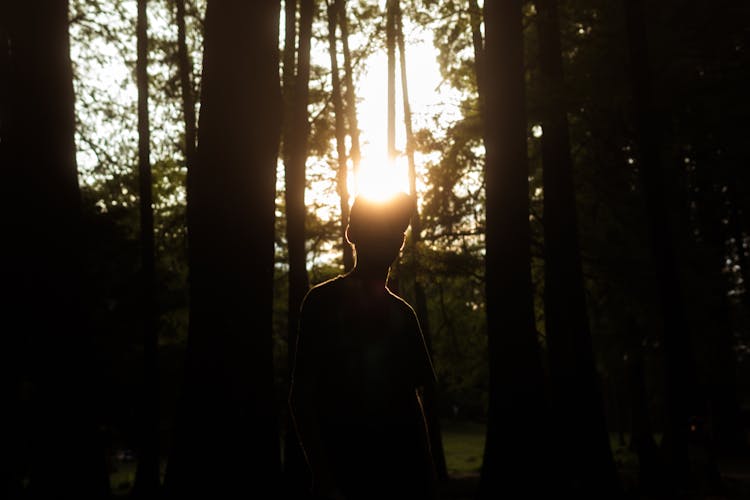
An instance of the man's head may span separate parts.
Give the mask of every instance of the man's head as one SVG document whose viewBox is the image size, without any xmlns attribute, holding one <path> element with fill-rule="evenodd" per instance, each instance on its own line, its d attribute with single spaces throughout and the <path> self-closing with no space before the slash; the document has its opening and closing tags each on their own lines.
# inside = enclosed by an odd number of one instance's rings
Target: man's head
<svg viewBox="0 0 750 500">
<path fill-rule="evenodd" d="M 368 263 L 389 266 L 397 256 L 403 245 L 405 232 L 416 209 L 415 198 L 405 193 L 399 193 L 386 200 L 382 201 L 373 200 L 360 196 L 356 198 L 350 212 L 349 223 L 346 234 L 348 241 L 355 246 L 358 258 L 358 264 L 362 264 L 364 259 Z"/>
</svg>

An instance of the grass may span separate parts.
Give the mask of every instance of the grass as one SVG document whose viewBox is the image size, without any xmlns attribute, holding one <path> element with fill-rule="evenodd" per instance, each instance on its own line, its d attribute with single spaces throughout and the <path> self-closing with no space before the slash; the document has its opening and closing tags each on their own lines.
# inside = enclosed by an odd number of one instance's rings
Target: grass
<svg viewBox="0 0 750 500">
<path fill-rule="evenodd" d="M 486 425 L 481 423 L 466 421 L 445 420 L 441 422 L 443 443 L 448 473 L 453 476 L 460 476 L 478 473 L 481 467 L 485 440 Z"/>
</svg>

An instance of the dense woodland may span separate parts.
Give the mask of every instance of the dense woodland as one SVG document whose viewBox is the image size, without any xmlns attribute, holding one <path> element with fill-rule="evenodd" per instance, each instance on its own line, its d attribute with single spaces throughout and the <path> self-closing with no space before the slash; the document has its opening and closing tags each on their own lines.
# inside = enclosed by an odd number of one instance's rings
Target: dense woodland
<svg viewBox="0 0 750 500">
<path fill-rule="evenodd" d="M 305 462 L 290 426 L 287 398 L 300 302 L 310 286 L 351 269 L 354 255 L 343 234 L 360 161 L 359 80 L 372 54 L 387 54 L 388 155 L 404 157 L 418 205 L 400 261 L 393 267 L 389 284 L 416 309 L 438 376 L 425 395 L 434 458 L 445 498 L 749 498 L 750 488 L 750 168 L 750 3 L 744 1 L 522 0 L 75 0 L 51 2 L 4 0 L 0 4 L 0 133 L 3 317 L 2 377 L 5 423 L 1 428 L 3 498 L 304 498 Z M 444 87 L 459 97 L 456 116 L 439 111 L 421 122 L 411 117 L 407 72 L 413 35 L 430 33 Z M 455 469 L 456 430 L 465 424 L 480 430 L 479 459 L 467 470 Z M 404 130 L 405 144 L 396 144 L 396 128 Z"/>
</svg>

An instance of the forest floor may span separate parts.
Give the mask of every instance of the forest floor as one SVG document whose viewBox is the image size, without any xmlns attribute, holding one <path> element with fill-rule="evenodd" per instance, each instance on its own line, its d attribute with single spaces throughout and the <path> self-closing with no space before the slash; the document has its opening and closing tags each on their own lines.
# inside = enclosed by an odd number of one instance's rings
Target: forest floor
<svg viewBox="0 0 750 500">
<path fill-rule="evenodd" d="M 486 428 L 484 424 L 472 422 L 458 422 L 447 420 L 442 422 L 443 442 L 449 478 L 443 489 L 443 500 L 474 500 L 479 481 Z M 693 493 L 680 498 L 687 500 L 750 500 L 750 456 L 740 459 L 722 458 L 718 459 L 718 466 L 722 481 L 722 491 L 710 493 Z M 649 497 L 639 493 L 636 486 L 638 470 L 637 455 L 628 447 L 629 436 L 623 436 L 613 433 L 611 437 L 611 446 L 625 492 L 625 500 L 655 500 L 653 496 Z"/>
<path fill-rule="evenodd" d="M 443 442 L 449 479 L 443 486 L 443 500 L 473 500 L 478 486 L 483 454 L 486 428 L 483 423 L 464 421 L 445 420 L 441 422 Z M 696 494 L 685 497 L 685 500 L 750 500 L 750 457 L 743 459 L 720 459 L 718 463 L 722 479 L 723 492 L 710 494 Z M 625 491 L 627 500 L 646 500 L 646 496 L 639 494 L 636 488 L 638 462 L 635 454 L 629 449 L 627 436 L 612 434 L 611 445 Z M 114 469 L 110 477 L 110 483 L 116 496 L 123 497 L 129 493 L 135 477 L 135 462 L 130 454 L 121 455 L 113 459 Z"/>
</svg>

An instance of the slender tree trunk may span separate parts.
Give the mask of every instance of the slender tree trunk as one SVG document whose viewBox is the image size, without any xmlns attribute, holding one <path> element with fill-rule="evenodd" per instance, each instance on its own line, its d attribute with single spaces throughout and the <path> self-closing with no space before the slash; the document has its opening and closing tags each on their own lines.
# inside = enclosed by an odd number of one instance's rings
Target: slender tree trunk
<svg viewBox="0 0 750 500">
<path fill-rule="evenodd" d="M 2 430 L 3 483 L 1 492 L 24 498 L 57 498 L 104 499 L 110 494 L 103 446 L 97 430 L 97 385 L 93 333 L 84 308 L 83 233 L 75 145 L 74 97 L 68 28 L 68 1 L 40 3 L 18 1 L 0 3 L 0 45 L 5 51 L 0 57 L 1 78 L 0 131 L 3 181 L 0 185 L 0 229 L 3 235 L 0 263 L 4 344 L 0 357 L 5 421 Z M 27 472 L 26 492 L 20 492 L 19 473 Z M 64 459 L 58 461 L 50 456 L 51 450 L 64 450 Z"/>
<path fill-rule="evenodd" d="M 315 4 L 314 0 L 301 0 L 298 41 L 295 50 L 295 0 L 288 0 L 285 10 L 285 23 L 289 30 L 285 38 L 285 51 L 284 84 L 286 119 L 284 130 L 285 201 L 287 222 L 286 233 L 289 263 L 288 283 L 289 287 L 287 320 L 288 324 L 288 364 L 291 376 L 296 348 L 300 306 L 309 288 L 309 281 L 306 265 L 305 230 L 306 210 L 305 201 L 307 146 L 310 127 L 308 113 L 311 41 Z M 286 423 L 285 456 L 284 470 L 288 486 L 296 491 L 309 485 L 303 453 L 290 419 Z M 295 51 L 297 64 L 295 69 Z"/>
<path fill-rule="evenodd" d="M 386 39 L 387 61 L 387 157 L 385 169 L 395 169 L 396 159 L 398 153 L 396 147 L 396 54 L 396 43 L 395 22 L 396 12 L 399 0 L 387 0 L 386 5 Z M 388 281 L 388 287 L 395 293 L 399 294 L 399 282 L 400 276 L 399 269 L 401 264 L 398 259 L 391 265 Z"/>
<path fill-rule="evenodd" d="M 396 36 L 399 54 L 404 121 L 409 174 L 410 193 L 417 197 L 415 154 L 414 139 L 412 127 L 412 118 L 409 98 L 406 65 L 405 44 L 403 32 L 402 16 L 400 8 L 397 3 L 396 22 Z M 419 265 L 419 246 L 421 239 L 421 221 L 418 206 L 412 218 L 409 244 L 414 282 L 414 287 L 416 311 L 428 349 L 431 353 L 431 336 L 425 291 L 421 281 Z M 446 480 L 448 476 L 443 445 L 437 402 L 436 384 L 432 383 L 425 389 L 423 401 L 430 437 L 432 455 L 439 480 Z"/>
<path fill-rule="evenodd" d="M 485 102 L 484 101 L 484 43 L 481 30 L 482 16 L 482 12 L 476 0 L 469 0 L 469 6 L 470 20 L 472 32 L 472 38 L 475 66 L 475 70 L 479 107 L 479 111 L 480 117 L 484 115 Z"/>
<path fill-rule="evenodd" d="M 386 9 L 386 38 L 387 60 L 387 157 L 389 162 L 394 162 L 397 154 L 396 147 L 396 125 L 395 66 L 396 62 L 395 55 L 395 16 L 398 0 L 387 0 Z"/>
<path fill-rule="evenodd" d="M 347 240 L 345 233 L 349 217 L 349 195 L 347 185 L 348 171 L 346 149 L 346 130 L 338 64 L 336 36 L 337 13 L 335 4 L 329 3 L 327 8 L 329 52 L 331 67 L 332 98 L 334 107 L 335 129 L 337 156 L 338 163 L 337 186 L 340 202 L 341 220 L 340 233 L 343 256 L 344 269 L 349 272 L 353 267 L 354 263 L 352 247 Z"/>
<path fill-rule="evenodd" d="M 351 140 L 350 157 L 352 161 L 353 171 L 355 178 L 358 175 L 361 156 L 360 142 L 359 137 L 359 127 L 358 123 L 352 64 L 349 43 L 349 34 L 348 21 L 346 13 L 346 0 L 335 0 L 336 7 L 338 11 L 341 34 L 345 76 L 344 77 L 346 92 L 345 91 L 346 110 L 349 132 Z"/>
<path fill-rule="evenodd" d="M 293 121 L 294 99 L 294 86 L 296 75 L 297 27 L 296 19 L 297 13 L 297 0 L 284 0 L 284 7 L 285 33 L 284 46 L 282 56 L 283 67 L 282 76 L 282 90 L 284 110 L 282 133 L 282 153 L 285 164 L 289 161 L 290 146 L 289 142 Z"/>
<path fill-rule="evenodd" d="M 665 396 L 666 416 L 665 435 L 663 443 L 673 486 L 680 490 L 685 487 L 688 476 L 688 443 L 689 391 L 694 381 L 693 366 L 682 294 L 679 284 L 671 229 L 665 204 L 665 184 L 659 163 L 660 135 L 659 127 L 660 121 L 655 109 L 652 93 L 652 78 L 648 60 L 645 14 L 645 3 L 641 0 L 628 0 L 623 3 L 625 7 L 630 57 L 630 69 L 634 99 L 637 141 L 640 155 L 640 170 L 649 220 L 653 259 L 664 321 L 663 343 L 665 370 Z"/>
<path fill-rule="evenodd" d="M 177 428 L 165 485 L 170 498 L 226 498 L 279 489 L 280 455 L 275 393 L 273 379 L 272 334 L 275 194 L 276 168 L 282 108 L 278 72 L 278 27 L 280 2 L 271 0 L 244 1 L 208 0 L 206 16 L 199 138 L 196 163 L 188 173 L 188 224 L 190 276 L 190 319 L 186 366 L 185 397 L 177 419 Z"/>
<path fill-rule="evenodd" d="M 555 419 L 567 431 L 559 434 L 561 449 L 568 450 L 566 459 L 559 464 L 570 482 L 571 494 L 589 498 L 612 498 L 620 494 L 619 479 L 611 450 L 599 377 L 597 373 L 590 332 L 578 239 L 576 205 L 568 125 L 565 104 L 557 0 L 538 0 L 536 4 L 538 13 L 539 61 L 544 90 L 542 153 L 543 162 L 545 278 L 544 295 L 546 334 L 554 392 Z"/>
<path fill-rule="evenodd" d="M 0 453 L 0 497 L 11 499 L 21 498 L 23 494 L 23 481 L 28 458 L 24 444 L 25 428 L 24 407 L 21 389 L 25 376 L 23 362 L 18 354 L 23 349 L 23 337 L 21 333 L 21 307 L 25 305 L 17 294 L 9 293 L 2 308 L 4 326 L 9 334 L 5 335 L 5 344 L 0 356 L 0 395 L 5 406 L 5 423 L 0 433 L 4 445 Z M 12 136 L 11 126 L 13 115 L 13 91 L 12 84 L 13 66 L 10 53 L 12 23 L 8 2 L 0 4 L 0 164 L 4 169 L 4 179 L 0 186 L 1 228 L 4 234 L 9 236 L 14 223 L 8 216 L 16 207 L 10 180 L 5 171 L 6 165 L 12 165 L 16 160 L 12 155 L 10 140 Z M 23 282 L 8 264 L 17 262 L 23 256 L 11 244 L 0 245 L 0 276 L 4 285 L 10 289 L 19 287 Z"/>
<path fill-rule="evenodd" d="M 139 412 L 140 433 L 137 444 L 138 454 L 138 462 L 133 494 L 137 498 L 156 498 L 160 485 L 159 452 L 159 400 L 158 335 L 154 299 L 155 277 L 155 265 L 154 224 L 152 194 L 152 180 L 150 158 L 150 133 L 148 103 L 148 31 L 147 0 L 138 0 L 137 9 L 137 53 L 136 74 L 138 94 L 138 163 L 141 257 L 141 325 L 143 337 L 143 384 Z"/>
<path fill-rule="evenodd" d="M 504 495 L 542 498 L 547 492 L 549 472 L 546 462 L 550 445 L 544 436 L 547 423 L 542 370 L 533 316 L 530 264 L 530 239 L 522 21 L 522 0 L 487 0 L 484 5 L 485 33 L 485 55 L 486 113 L 484 127 L 486 155 L 486 298 L 489 368 L 489 404 L 488 427 L 479 487 L 479 498 L 488 499 Z"/>
<path fill-rule="evenodd" d="M 195 96 L 193 84 L 191 76 L 193 69 L 192 60 L 188 52 L 186 40 L 185 11 L 185 0 L 176 0 L 176 21 L 178 32 L 178 56 L 179 74 L 182 98 L 182 104 L 185 127 L 185 144 L 184 151 L 186 162 L 186 166 L 188 170 L 195 164 L 196 148 L 196 123 Z"/>
<path fill-rule="evenodd" d="M 188 51 L 186 36 L 186 0 L 175 0 L 175 23 L 177 27 L 178 73 L 180 81 L 183 117 L 185 126 L 184 148 L 185 166 L 189 176 L 196 162 L 197 153 L 196 148 L 197 133 L 196 124 L 196 110 L 195 105 L 196 97 L 192 79 L 193 69 L 193 63 Z"/>
<path fill-rule="evenodd" d="M 663 493 L 663 465 L 654 437 L 649 412 L 646 388 L 643 357 L 642 336 L 638 330 L 635 321 L 631 318 L 628 322 L 626 359 L 625 363 L 631 419 L 631 447 L 638 457 L 639 487 L 646 495 Z"/>
<path fill-rule="evenodd" d="M 311 33 L 315 7 L 314 0 L 302 0 L 300 7 L 300 23 L 297 56 L 297 67 L 294 87 L 292 110 L 289 126 L 286 130 L 285 144 L 286 151 L 285 174 L 286 187 L 285 196 L 287 215 L 287 238 L 289 257 L 289 323 L 290 367 L 294 365 L 293 353 L 296 342 L 297 326 L 301 302 L 309 287 L 306 265 L 305 236 L 305 222 L 306 214 L 305 201 L 307 146 L 310 126 L 308 115 Z"/>
</svg>

